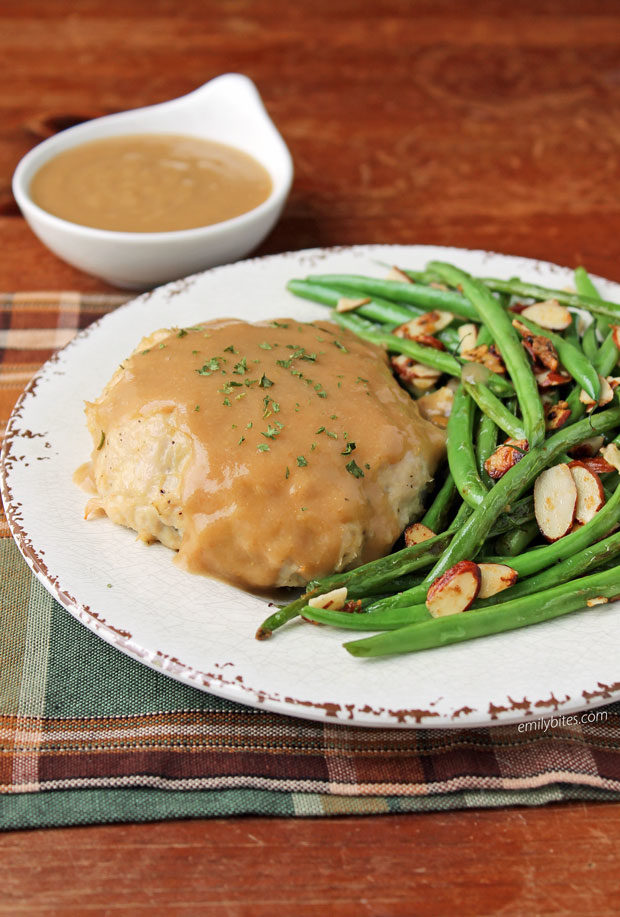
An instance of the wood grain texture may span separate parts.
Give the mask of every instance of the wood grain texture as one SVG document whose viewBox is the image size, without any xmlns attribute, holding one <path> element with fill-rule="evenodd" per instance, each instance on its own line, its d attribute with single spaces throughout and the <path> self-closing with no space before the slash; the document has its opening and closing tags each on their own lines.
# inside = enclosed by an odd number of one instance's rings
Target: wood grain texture
<svg viewBox="0 0 620 917">
<path fill-rule="evenodd" d="M 59 128 L 88 117 L 174 98 L 224 71 L 242 71 L 255 80 L 295 159 L 296 179 L 284 216 L 259 253 L 362 242 L 432 243 L 485 248 L 576 265 L 620 281 L 620 6 L 616 0 L 470 0 L 296 0 L 5 0 L 0 8 L 0 44 L 7 60 L 0 91 L 0 289 L 103 289 L 106 285 L 65 265 L 43 248 L 23 223 L 10 193 L 10 178 L 17 161 L 32 145 Z M 65 914 L 204 913 L 216 915 L 501 914 L 615 914 L 620 809 L 612 804 L 329 820 L 239 819 L 21 832 L 0 836 L 3 871 L 0 913 Z"/>
</svg>

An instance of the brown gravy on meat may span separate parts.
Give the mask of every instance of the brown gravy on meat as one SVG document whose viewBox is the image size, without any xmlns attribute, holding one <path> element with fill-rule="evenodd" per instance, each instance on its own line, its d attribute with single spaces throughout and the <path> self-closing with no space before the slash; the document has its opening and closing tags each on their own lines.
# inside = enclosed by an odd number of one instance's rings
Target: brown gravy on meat
<svg viewBox="0 0 620 917">
<path fill-rule="evenodd" d="M 92 455 L 96 479 L 106 475 L 106 449 L 118 456 L 118 439 L 129 421 L 175 412 L 175 429 L 191 443 L 189 458 L 178 474 L 183 533 L 178 558 L 184 568 L 256 589 L 281 584 L 291 568 L 307 580 L 346 565 L 346 550 L 357 549 L 356 565 L 387 553 L 408 519 L 400 516 L 389 493 L 398 486 L 407 493 L 408 510 L 420 508 L 419 498 L 443 451 L 443 434 L 421 417 L 414 401 L 393 379 L 384 352 L 326 321 L 303 325 L 291 318 L 255 324 L 227 319 L 175 331 L 126 359 L 115 382 L 87 411 L 95 448 Z M 351 531 L 360 533 L 356 543 L 346 548 Z M 394 479 L 394 467 L 400 462 L 400 485 Z"/>
<path fill-rule="evenodd" d="M 112 137 L 81 144 L 56 155 L 37 171 L 30 184 L 30 193 L 34 202 L 49 213 L 74 223 L 106 230 L 148 233 L 189 229 L 214 224 L 248 212 L 267 199 L 273 189 L 270 176 L 263 166 L 252 157 L 236 148 L 194 137 L 170 134 L 144 134 Z"/>
</svg>

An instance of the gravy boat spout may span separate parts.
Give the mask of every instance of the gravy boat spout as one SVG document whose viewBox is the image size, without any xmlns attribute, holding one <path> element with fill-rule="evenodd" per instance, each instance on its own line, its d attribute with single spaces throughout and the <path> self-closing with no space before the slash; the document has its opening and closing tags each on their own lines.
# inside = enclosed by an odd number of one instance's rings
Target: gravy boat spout
<svg viewBox="0 0 620 917">
<path fill-rule="evenodd" d="M 132 289 L 146 289 L 213 266 L 242 258 L 258 246 L 270 231 L 280 215 L 294 178 L 292 159 L 284 141 L 273 124 L 252 81 L 240 74 L 231 73 L 220 76 L 180 98 L 151 106 L 110 115 L 77 125 L 39 144 L 19 162 L 13 178 L 13 191 L 18 204 L 31 229 L 48 248 L 65 261 L 116 286 Z M 187 135 L 235 147 L 255 158 L 268 172 L 273 185 L 267 199 L 248 212 L 224 221 L 191 229 L 162 232 L 122 232 L 87 227 L 52 215 L 33 202 L 29 189 L 32 178 L 43 164 L 66 149 L 89 142 L 121 135 L 166 133 Z"/>
</svg>

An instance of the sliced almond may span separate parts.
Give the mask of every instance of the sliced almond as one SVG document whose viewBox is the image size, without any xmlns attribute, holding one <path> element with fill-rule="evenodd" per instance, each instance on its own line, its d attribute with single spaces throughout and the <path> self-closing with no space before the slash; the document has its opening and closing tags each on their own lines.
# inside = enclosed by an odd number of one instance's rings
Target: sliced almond
<svg viewBox="0 0 620 917">
<path fill-rule="evenodd" d="M 546 329 L 556 331 L 560 331 L 564 330 L 570 326 L 572 322 L 572 317 L 569 311 L 555 299 L 552 299 L 527 306 L 521 313 L 524 317 Z"/>
<path fill-rule="evenodd" d="M 614 394 L 616 390 L 620 385 L 620 377 L 608 376 L 607 375 L 606 380 L 609 384 L 614 392 Z"/>
<path fill-rule="evenodd" d="M 476 324 L 472 323 L 465 323 L 458 327 L 457 332 L 459 340 L 459 353 L 461 354 L 466 351 L 472 350 L 476 347 L 478 338 L 478 328 Z"/>
<path fill-rule="evenodd" d="M 577 488 L 570 469 L 567 464 L 559 464 L 542 472 L 536 480 L 534 487 L 534 505 L 536 521 L 543 536 L 550 542 L 556 541 L 570 531 L 574 520 L 577 501 Z"/>
<path fill-rule="evenodd" d="M 571 381 L 571 377 L 568 373 L 546 369 L 543 371 L 535 374 L 535 376 L 539 389 L 546 389 L 566 384 Z"/>
<path fill-rule="evenodd" d="M 615 470 L 620 471 L 620 450 L 615 443 L 610 443 L 599 450 L 602 456 Z"/>
<path fill-rule="evenodd" d="M 494 451 L 489 458 L 485 461 L 484 466 L 487 473 L 493 480 L 498 480 L 523 458 L 523 455 L 528 451 L 529 447 L 528 441 L 524 439 L 518 440 L 509 438 Z"/>
<path fill-rule="evenodd" d="M 604 444 L 604 437 L 599 434 L 583 440 L 582 442 L 568 450 L 572 458 L 579 459 L 595 456 Z"/>
<path fill-rule="evenodd" d="M 617 348 L 620 352 L 620 325 L 611 325 L 613 336 L 613 340 Z"/>
<path fill-rule="evenodd" d="M 544 404 L 544 410 L 547 430 L 559 430 L 564 426 L 571 416 L 571 409 L 566 401 L 559 401 L 554 404 Z"/>
<path fill-rule="evenodd" d="M 598 474 L 589 468 L 583 463 L 576 461 L 570 463 L 569 468 L 577 489 L 577 500 L 574 519 L 584 525 L 592 519 L 605 503 L 605 496 L 602 484 Z"/>
<path fill-rule="evenodd" d="M 559 362 L 557 351 L 553 343 L 547 338 L 541 335 L 534 335 L 525 325 L 515 318 L 512 323 L 522 336 L 522 342 L 531 359 L 535 366 L 539 364 L 541 368 L 548 369 L 552 371 L 558 370 Z"/>
<path fill-rule="evenodd" d="M 430 392 L 435 386 L 437 380 L 434 378 L 414 378 L 411 383 L 411 390 L 417 399 L 422 393 Z"/>
<path fill-rule="evenodd" d="M 593 400 L 582 388 L 580 395 L 580 402 L 586 405 L 587 410 L 592 411 L 596 406 L 600 407 L 604 406 L 612 401 L 614 396 L 614 390 L 606 378 L 599 375 L 601 386 L 598 401 Z"/>
<path fill-rule="evenodd" d="M 605 604 L 609 602 L 608 598 L 602 596 L 598 596 L 587 600 L 586 603 L 587 607 L 593 607 L 597 605 Z"/>
<path fill-rule="evenodd" d="M 500 355 L 492 344 L 491 346 L 484 344 L 471 349 L 461 351 L 460 356 L 467 361 L 482 364 L 492 371 L 499 374 L 505 374 L 506 370 Z"/>
<path fill-rule="evenodd" d="M 580 460 L 585 467 L 597 474 L 611 473 L 617 470 L 601 455 L 588 458 L 584 458 Z"/>
<path fill-rule="evenodd" d="M 478 598 L 488 598 L 512 586 L 518 579 L 518 572 L 506 564 L 484 563 L 478 564 L 481 574 L 481 583 Z"/>
<path fill-rule="evenodd" d="M 390 362 L 393 369 L 400 380 L 406 384 L 412 384 L 419 380 L 424 379 L 431 380 L 431 386 L 441 374 L 433 368 L 424 366 L 406 355 L 399 355 L 390 357 Z"/>
<path fill-rule="evenodd" d="M 406 283 L 413 283 L 414 281 L 401 269 L 396 266 L 392 266 L 384 279 L 388 280 Z"/>
<path fill-rule="evenodd" d="M 434 581 L 427 592 L 426 605 L 431 615 L 436 618 L 459 613 L 467 610 L 478 595 L 481 581 L 481 574 L 478 565 L 470 561 L 463 560 L 457 563 Z"/>
<path fill-rule="evenodd" d="M 422 333 L 413 337 L 412 340 L 424 346 L 430 347 L 437 350 L 444 351 L 446 350 L 444 343 L 437 338 L 430 334 Z"/>
<path fill-rule="evenodd" d="M 452 389 L 447 386 L 443 386 L 434 392 L 424 396 L 417 402 L 420 413 L 423 418 L 442 428 L 446 427 L 452 408 L 454 397 L 454 393 Z"/>
<path fill-rule="evenodd" d="M 438 310 L 431 310 L 397 327 L 393 332 L 396 336 L 406 338 L 413 339 L 417 336 L 423 334 L 435 334 L 445 328 L 452 322 L 454 317 L 452 313 Z"/>
<path fill-rule="evenodd" d="M 421 523 L 413 523 L 404 530 L 404 534 L 405 546 L 410 547 L 416 545 L 435 537 L 435 533 L 428 527 Z"/>
<path fill-rule="evenodd" d="M 356 310 L 358 308 L 371 302 L 370 297 L 358 298 L 341 297 L 338 301 L 336 308 L 337 313 L 343 313 Z"/>
<path fill-rule="evenodd" d="M 345 605 L 347 598 L 347 587 L 342 587 L 330 591 L 321 595 L 313 597 L 308 600 L 308 606 L 319 609 L 341 610 Z"/>
</svg>

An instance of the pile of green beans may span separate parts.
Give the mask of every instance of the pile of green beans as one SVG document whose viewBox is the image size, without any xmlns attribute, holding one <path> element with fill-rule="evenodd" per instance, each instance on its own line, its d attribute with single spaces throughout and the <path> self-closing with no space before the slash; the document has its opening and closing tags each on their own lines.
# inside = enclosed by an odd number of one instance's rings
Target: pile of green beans
<svg viewBox="0 0 620 917">
<path fill-rule="evenodd" d="M 288 282 L 290 292 L 332 308 L 331 319 L 377 346 L 439 372 L 438 388 L 451 378 L 458 380 L 447 426 L 447 467 L 421 520 L 434 534 L 425 541 L 356 568 L 311 582 L 303 596 L 274 612 L 261 626 L 256 636 L 263 639 L 297 616 L 346 630 L 372 631 L 375 635 L 343 644 L 352 656 L 367 657 L 419 651 L 522 627 L 582 609 L 589 600 L 603 601 L 620 597 L 620 570 L 615 567 L 620 551 L 620 485 L 617 473 L 601 476 L 607 500 L 590 521 L 551 543 L 544 541 L 534 517 L 533 485 L 540 474 L 555 463 L 571 461 L 570 451 L 598 434 L 620 446 L 620 406 L 617 399 L 586 414 L 581 392 L 596 402 L 601 393 L 601 377 L 617 372 L 620 357 L 611 325 L 620 322 L 620 305 L 602 299 L 584 267 L 575 269 L 575 293 L 530 284 L 517 279 L 475 278 L 454 265 L 433 261 L 422 271 L 403 270 L 410 282 L 344 274 L 314 275 Z M 433 619 L 424 603 L 432 582 L 462 560 L 509 565 L 519 578 L 511 587 L 486 599 L 477 599 L 467 611 Z M 545 405 L 531 361 L 512 322 L 517 318 L 532 335 L 546 338 L 554 347 L 560 367 L 571 378 L 546 395 L 547 402 L 566 401 L 571 414 L 559 430 L 546 431 Z M 540 302 L 554 298 L 571 312 L 573 322 L 562 332 L 544 328 L 510 308 L 515 303 Z M 505 374 L 480 368 L 470 371 L 472 354 L 460 354 L 460 324 L 476 323 L 480 351 L 492 343 L 505 368 Z M 434 334 L 436 342 L 393 333 L 396 328 L 437 309 L 452 314 L 448 325 Z M 486 462 L 505 438 L 527 443 L 518 460 L 496 481 L 487 473 Z M 348 600 L 357 600 L 353 611 L 312 608 L 308 600 L 345 585 Z M 360 304 L 344 311 L 337 310 L 343 299 L 360 299 Z M 576 320 L 584 313 L 590 313 L 590 324 Z"/>
</svg>

